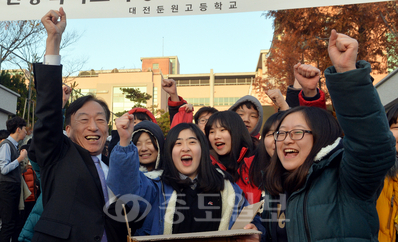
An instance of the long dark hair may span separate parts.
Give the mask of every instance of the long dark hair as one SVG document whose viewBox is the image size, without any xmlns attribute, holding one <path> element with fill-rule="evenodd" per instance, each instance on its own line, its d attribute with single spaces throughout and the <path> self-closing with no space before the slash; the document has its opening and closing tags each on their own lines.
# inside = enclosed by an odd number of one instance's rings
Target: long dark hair
<svg viewBox="0 0 398 242">
<path fill-rule="evenodd" d="M 247 153 L 246 151 L 245 157 L 250 157 L 253 153 L 253 146 L 251 138 L 249 132 L 240 116 L 236 113 L 232 111 L 223 111 L 212 114 L 205 127 L 205 133 L 208 140 L 210 131 L 212 126 L 218 124 L 228 130 L 231 137 L 231 150 L 229 156 L 228 163 L 222 163 L 227 168 L 227 172 L 232 175 L 232 176 L 236 182 L 239 178 L 244 179 L 239 176 L 239 173 L 242 174 L 241 170 L 243 166 L 244 162 L 237 162 L 239 158 L 241 151 L 243 147 L 247 148 Z M 209 145 L 210 149 L 213 148 Z"/>
<path fill-rule="evenodd" d="M 270 162 L 271 157 L 268 153 L 265 147 L 264 140 L 267 134 L 272 128 L 274 125 L 278 125 L 279 122 L 285 112 L 284 110 L 279 112 L 275 113 L 268 118 L 264 125 L 262 130 L 260 142 L 255 151 L 255 155 L 250 169 L 249 178 L 252 183 L 260 189 L 264 191 L 263 182 L 263 177 Z"/>
<path fill-rule="evenodd" d="M 198 169 L 198 189 L 203 192 L 219 192 L 224 189 L 224 179 L 228 179 L 228 177 L 219 172 L 211 163 L 207 140 L 203 133 L 195 124 L 189 123 L 180 123 L 171 129 L 168 134 L 165 142 L 164 149 L 164 163 L 165 161 L 164 171 L 161 178 L 167 184 L 171 186 L 176 190 L 178 190 L 182 187 L 186 186 L 190 184 L 189 180 L 181 180 L 179 173 L 177 169 L 174 164 L 172 157 L 172 151 L 179 135 L 181 131 L 188 129 L 194 133 L 198 140 L 201 147 L 201 154 L 200 163 Z"/>
<path fill-rule="evenodd" d="M 276 151 L 266 171 L 264 179 L 264 188 L 272 195 L 277 195 L 286 191 L 290 193 L 297 190 L 303 186 L 310 168 L 314 162 L 314 158 L 322 148 L 332 144 L 336 141 L 337 138 L 342 136 L 342 130 L 337 121 L 330 113 L 323 109 L 315 107 L 300 106 L 289 110 L 283 115 L 277 129 L 278 130 L 284 119 L 290 114 L 298 112 L 302 113 L 308 125 L 312 132 L 313 142 L 313 146 L 309 154 L 303 164 L 292 172 L 288 172 L 282 165 Z"/>
</svg>

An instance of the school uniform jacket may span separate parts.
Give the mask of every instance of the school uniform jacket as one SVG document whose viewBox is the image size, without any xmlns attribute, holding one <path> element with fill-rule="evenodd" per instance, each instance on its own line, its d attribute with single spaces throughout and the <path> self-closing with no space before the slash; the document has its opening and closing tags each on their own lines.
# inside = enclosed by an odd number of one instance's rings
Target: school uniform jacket
<svg viewBox="0 0 398 242">
<path fill-rule="evenodd" d="M 130 194 L 137 195 L 149 203 L 146 204 L 141 202 L 139 205 L 140 216 L 146 216 L 143 226 L 135 232 L 138 235 L 152 235 L 171 234 L 177 198 L 177 193 L 172 187 L 162 182 L 159 171 L 151 172 L 145 174 L 139 171 L 139 159 L 137 153 L 137 149 L 133 143 L 125 147 L 116 146 L 111 156 L 107 184 L 118 198 L 123 200 L 123 195 Z M 247 201 L 242 194 L 242 190 L 234 183 L 224 180 L 225 186 L 223 191 L 221 191 L 222 204 L 221 221 L 219 226 L 219 230 L 226 230 L 230 229 L 243 207 L 249 205 Z M 252 222 L 257 227 L 259 231 L 265 232 L 265 228 L 261 225 L 259 215 Z M 123 202 L 133 202 L 127 200 Z M 132 205 L 137 207 L 137 203 Z"/>
</svg>

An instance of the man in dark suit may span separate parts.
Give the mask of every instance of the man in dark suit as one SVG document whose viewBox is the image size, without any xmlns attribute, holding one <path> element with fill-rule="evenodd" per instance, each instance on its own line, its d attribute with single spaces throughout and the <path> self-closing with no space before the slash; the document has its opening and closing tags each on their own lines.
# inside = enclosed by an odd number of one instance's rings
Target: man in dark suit
<svg viewBox="0 0 398 242">
<path fill-rule="evenodd" d="M 108 159 L 101 155 L 108 135 L 108 124 L 110 117 L 110 112 L 106 103 L 91 96 L 86 96 L 78 99 L 71 104 L 65 114 L 65 121 L 67 136 L 63 135 L 62 92 L 62 67 L 59 62 L 59 48 L 62 36 L 66 26 L 66 15 L 62 8 L 58 11 L 50 11 L 41 19 L 47 31 L 46 54 L 43 64 L 34 64 L 35 85 L 37 92 L 37 98 L 36 115 L 38 120 L 34 127 L 33 140 L 29 152 L 29 158 L 38 163 L 41 169 L 43 204 L 44 210 L 40 219 L 35 227 L 35 233 L 31 241 L 126 241 L 127 231 L 124 223 L 114 221 L 103 212 L 111 194 L 105 183 L 108 169 Z M 70 89 L 64 87 L 64 92 L 69 93 Z"/>
</svg>

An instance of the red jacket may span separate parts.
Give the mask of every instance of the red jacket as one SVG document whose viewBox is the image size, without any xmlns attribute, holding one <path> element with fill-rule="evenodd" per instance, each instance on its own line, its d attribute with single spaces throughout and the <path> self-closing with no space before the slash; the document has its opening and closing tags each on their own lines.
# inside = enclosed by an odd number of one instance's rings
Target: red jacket
<svg viewBox="0 0 398 242">
<path fill-rule="evenodd" d="M 303 96 L 303 91 L 301 90 L 298 96 L 299 98 L 300 107 L 301 106 L 312 106 L 321 108 L 326 109 L 327 109 L 326 107 L 325 94 L 322 90 L 318 89 L 319 90 L 320 98 L 312 101 L 307 101 Z"/>
<path fill-rule="evenodd" d="M 185 107 L 180 107 L 178 111 L 179 112 L 174 115 L 170 128 L 170 129 L 177 125 L 177 124 L 184 123 L 192 123 L 193 119 L 193 112 L 187 112 L 185 111 Z"/>
<path fill-rule="evenodd" d="M 144 113 L 146 114 L 151 118 L 152 122 L 153 122 L 157 124 L 156 118 L 154 116 L 148 109 L 144 108 L 135 108 L 131 109 L 128 113 L 130 114 L 139 113 Z"/>
<path fill-rule="evenodd" d="M 31 202 L 36 201 L 36 196 L 38 188 L 35 183 L 36 177 L 36 175 L 34 171 L 31 166 L 27 166 L 27 171 L 23 173 L 23 176 L 26 183 L 31 193 L 31 195 L 24 201 L 27 202 Z"/>
<path fill-rule="evenodd" d="M 243 161 L 244 163 L 242 169 L 242 173 L 239 178 L 236 182 L 237 185 L 242 189 L 244 193 L 246 198 L 250 204 L 253 204 L 259 202 L 261 198 L 261 191 L 258 187 L 253 184 L 250 183 L 249 173 L 251 164 L 254 158 L 254 155 L 249 157 L 244 157 L 247 151 L 247 148 L 243 147 L 241 151 L 240 155 L 237 162 L 239 163 Z M 226 167 L 213 156 L 211 154 L 210 156 L 213 165 L 218 165 L 220 169 L 226 171 Z M 239 170 L 238 170 L 238 174 L 241 171 Z"/>
</svg>

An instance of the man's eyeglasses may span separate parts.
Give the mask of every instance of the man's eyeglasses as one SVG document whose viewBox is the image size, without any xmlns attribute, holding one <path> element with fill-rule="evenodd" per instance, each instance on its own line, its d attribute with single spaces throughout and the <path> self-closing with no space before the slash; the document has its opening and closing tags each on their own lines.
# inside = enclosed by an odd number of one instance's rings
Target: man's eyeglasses
<svg viewBox="0 0 398 242">
<path fill-rule="evenodd" d="M 208 120 L 209 119 L 201 118 L 203 119 L 199 119 L 199 124 L 206 124 Z"/>
<path fill-rule="evenodd" d="M 274 133 L 274 137 L 275 141 L 283 141 L 286 139 L 287 135 L 288 133 L 290 137 L 290 138 L 295 141 L 303 139 L 303 138 L 306 132 L 307 133 L 312 134 L 312 131 L 308 130 L 298 129 L 294 129 L 290 131 L 277 131 Z"/>
</svg>

